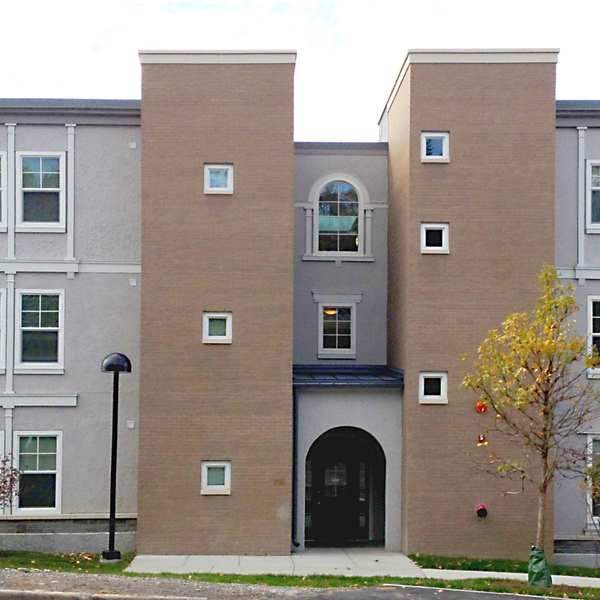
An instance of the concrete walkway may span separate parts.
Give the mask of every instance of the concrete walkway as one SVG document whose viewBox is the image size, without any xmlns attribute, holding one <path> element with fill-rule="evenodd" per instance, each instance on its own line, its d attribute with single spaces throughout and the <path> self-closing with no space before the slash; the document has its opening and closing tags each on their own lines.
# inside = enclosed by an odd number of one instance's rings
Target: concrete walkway
<svg viewBox="0 0 600 600">
<path fill-rule="evenodd" d="M 314 548 L 300 551 L 287 556 L 212 556 L 140 555 L 136 556 L 126 571 L 136 573 L 209 573 L 254 575 L 265 574 L 306 576 L 304 575 L 373 576 L 408 577 L 440 579 L 448 580 L 459 579 L 493 578 L 498 579 L 527 580 L 527 573 L 517 573 L 431 569 L 422 569 L 415 564 L 405 555 L 399 552 L 388 552 L 379 548 L 346 548 L 342 549 Z M 600 578 L 593 578 L 553 575 L 553 583 L 559 585 L 600 588 Z"/>
</svg>

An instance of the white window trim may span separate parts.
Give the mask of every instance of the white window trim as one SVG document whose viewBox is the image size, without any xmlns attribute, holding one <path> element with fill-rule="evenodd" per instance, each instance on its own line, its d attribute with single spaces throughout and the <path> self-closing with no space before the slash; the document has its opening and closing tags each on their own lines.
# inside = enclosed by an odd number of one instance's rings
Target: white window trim
<svg viewBox="0 0 600 600">
<path fill-rule="evenodd" d="M 587 514 L 587 523 L 594 526 L 594 530 L 597 530 L 598 525 L 600 525 L 600 517 L 593 515 L 593 505 L 592 496 L 589 487 L 586 486 Z M 593 465 L 593 441 L 600 439 L 600 433 L 588 433 L 586 446 L 587 456 L 587 463 L 588 469 L 591 469 Z"/>
<path fill-rule="evenodd" d="M 587 349 L 588 353 L 591 353 L 593 344 L 592 342 L 593 332 L 593 302 L 600 302 L 600 296 L 596 295 L 588 296 L 587 309 Z M 587 370 L 587 375 L 589 379 L 600 379 L 600 367 L 598 368 L 592 368 Z"/>
<path fill-rule="evenodd" d="M 64 290 L 46 289 L 16 289 L 15 314 L 15 374 L 64 374 L 64 337 L 65 309 Z M 30 294 L 34 295 L 47 294 L 59 296 L 59 310 L 58 361 L 55 363 L 44 363 L 22 362 L 22 303 L 21 296 Z"/>
<path fill-rule="evenodd" d="M 232 344 L 232 312 L 203 312 L 203 323 L 202 327 L 203 335 L 203 344 Z M 226 334 L 223 336 L 209 336 L 209 321 L 211 318 L 226 319 Z"/>
<path fill-rule="evenodd" d="M 201 466 L 201 495 L 231 495 L 231 461 L 202 461 Z M 225 481 L 224 485 L 208 485 L 208 467 L 225 467 Z"/>
<path fill-rule="evenodd" d="M 600 232 L 600 223 L 593 223 L 591 219 L 592 217 L 592 166 L 600 166 L 600 160 L 586 160 L 586 233 L 596 234 Z"/>
<path fill-rule="evenodd" d="M 317 356 L 321 359 L 355 359 L 357 352 L 357 308 L 358 304 L 362 299 L 362 292 L 345 294 L 313 292 L 313 300 L 318 303 L 318 351 Z M 338 308 L 351 308 L 351 348 L 347 349 L 338 349 L 324 348 L 323 343 L 323 332 L 324 328 L 323 319 L 323 308 L 327 306 L 332 306 Z"/>
<path fill-rule="evenodd" d="M 13 431 L 13 446 L 12 461 L 15 468 L 19 468 L 19 438 L 32 436 L 53 437 L 57 437 L 56 470 L 56 481 L 55 500 L 56 506 L 52 508 L 45 508 L 41 507 L 37 508 L 18 508 L 18 498 L 13 504 L 12 514 L 17 515 L 36 515 L 61 514 L 62 508 L 62 459 L 63 447 L 62 438 L 63 432 L 59 430 L 48 431 L 38 430 L 26 431 L 28 430 L 20 430 L 18 431 Z"/>
<path fill-rule="evenodd" d="M 447 385 L 447 372 L 419 372 L 419 404 L 448 404 Z M 438 376 L 441 380 L 441 393 L 439 396 L 425 395 L 424 390 L 425 378 L 432 378 Z"/>
<path fill-rule="evenodd" d="M 212 163 L 204 165 L 204 194 L 217 194 L 231 195 L 234 191 L 234 173 L 232 164 L 215 164 Z M 227 187 L 223 188 L 215 188 L 210 186 L 210 174 L 211 170 L 227 170 Z"/>
<path fill-rule="evenodd" d="M 421 162 L 426 163 L 449 163 L 450 160 L 449 155 L 449 132 L 436 132 L 429 131 L 421 133 Z M 443 152 L 442 156 L 430 156 L 426 155 L 426 139 L 443 139 Z"/>
<path fill-rule="evenodd" d="M 5 232 L 7 229 L 7 213 L 8 205 L 7 200 L 8 192 L 7 153 L 3 150 L 0 154 L 0 185 L 1 195 L 0 212 L 1 212 L 0 219 L 0 231 Z"/>
<path fill-rule="evenodd" d="M 66 232 L 66 152 L 21 151 L 16 153 L 17 183 L 16 188 L 17 192 L 16 211 L 16 232 L 51 233 L 61 233 Z M 57 157 L 60 159 L 60 169 L 59 180 L 60 184 L 59 195 L 59 221 L 54 223 L 52 222 L 23 222 L 23 205 L 22 168 L 22 156 Z"/>
<path fill-rule="evenodd" d="M 449 223 L 421 223 L 421 254 L 449 254 Z M 432 247 L 426 245 L 426 232 L 429 230 L 442 230 L 442 247 Z"/>
<path fill-rule="evenodd" d="M 348 261 L 373 261 L 371 250 L 372 231 L 371 218 L 372 209 L 366 208 L 371 205 L 370 198 L 366 186 L 356 176 L 343 172 L 337 172 L 328 174 L 320 178 L 314 183 L 309 192 L 308 203 L 305 209 L 306 221 L 306 245 L 303 260 L 316 260 L 333 261 L 337 260 Z M 322 190 L 329 182 L 342 181 L 354 187 L 357 192 L 359 201 L 358 230 L 359 246 L 357 252 L 323 251 L 318 251 L 319 220 L 319 198 Z"/>
</svg>

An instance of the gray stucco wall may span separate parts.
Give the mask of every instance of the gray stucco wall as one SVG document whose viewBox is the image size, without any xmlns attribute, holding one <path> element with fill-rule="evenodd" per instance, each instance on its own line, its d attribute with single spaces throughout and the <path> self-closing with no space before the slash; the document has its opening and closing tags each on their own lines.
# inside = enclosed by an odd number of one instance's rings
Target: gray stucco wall
<svg viewBox="0 0 600 600">
<path fill-rule="evenodd" d="M 125 120 L 103 116 L 96 121 L 88 114 L 75 129 L 74 144 L 74 194 L 67 197 L 67 204 L 74 206 L 74 230 L 63 233 L 19 233 L 15 235 L 16 264 L 15 289 L 64 290 L 64 374 L 14 374 L 14 393 L 18 396 L 45 397 L 77 395 L 77 406 L 16 406 L 12 411 L 13 431 L 62 431 L 62 516 L 104 515 L 108 514 L 112 403 L 112 375 L 100 371 L 101 359 L 113 352 L 122 352 L 130 357 L 134 372 L 120 377 L 119 444 L 117 495 L 117 514 L 135 515 L 137 508 L 137 448 L 138 422 L 141 210 L 140 129 L 130 117 Z M 15 133 L 16 151 L 66 152 L 68 148 L 67 126 L 56 124 L 57 116 L 46 119 L 38 115 L 39 124 L 18 124 Z M 54 535 L 65 536 L 61 548 L 68 547 L 70 536 L 75 548 L 94 549 L 105 535 L 86 530 L 84 522 L 80 539 L 64 531 Z M 15 267 L 6 259 L 8 233 L 0 233 L 0 289 L 9 290 L 6 271 Z M 66 272 L 74 267 L 66 260 L 68 235 L 74 235 L 74 252 L 81 271 L 68 276 Z M 0 375 L 0 403 L 9 404 L 12 395 L 4 393 L 7 375 Z M 7 129 L 3 127 L 0 137 L 0 150 L 7 150 Z M 30 534 L 31 543 L 47 543 L 36 539 L 51 533 Z M 79 119 L 65 114 L 62 123 L 77 124 Z M 0 411 L 0 430 L 5 428 L 6 411 Z M 16 539 L 6 542 L 14 545 L 29 544 L 11 533 Z M 45 261 L 56 261 L 51 268 L 62 272 L 49 272 Z M 134 545 L 134 533 L 127 533 L 129 547 Z M 4 118 L 0 122 L 15 122 L 14 118 Z"/>
<path fill-rule="evenodd" d="M 295 203 L 300 204 L 309 202 L 309 192 L 316 181 L 327 175 L 342 172 L 355 177 L 364 185 L 368 192 L 370 203 L 381 205 L 372 211 L 372 248 L 374 262 L 342 262 L 337 264 L 331 261 L 316 262 L 302 260 L 306 247 L 306 227 L 305 208 L 297 206 L 295 210 L 295 246 L 294 255 L 295 285 L 294 308 L 294 364 L 387 364 L 387 243 L 387 151 L 349 150 L 333 150 L 328 151 L 296 152 L 295 191 Z M 356 358 L 351 360 L 318 359 L 317 355 L 318 347 L 318 304 L 313 300 L 312 292 L 333 293 L 351 293 L 362 292 L 362 299 L 357 308 L 357 347 Z"/>
<path fill-rule="evenodd" d="M 296 526 L 297 542 L 304 547 L 305 517 L 305 468 L 308 451 L 317 438 L 327 431 L 336 427 L 346 426 L 359 428 L 371 434 L 380 444 L 384 453 L 386 462 L 385 497 L 385 548 L 389 551 L 401 551 L 401 500 L 402 428 L 402 397 L 399 392 L 390 390 L 327 390 L 298 390 L 297 399 L 298 429 L 298 441 Z"/>
</svg>

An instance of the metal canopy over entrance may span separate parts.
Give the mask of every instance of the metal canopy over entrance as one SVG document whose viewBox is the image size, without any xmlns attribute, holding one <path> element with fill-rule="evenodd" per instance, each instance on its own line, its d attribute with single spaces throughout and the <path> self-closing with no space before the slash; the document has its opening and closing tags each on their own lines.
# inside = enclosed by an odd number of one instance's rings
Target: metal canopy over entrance
<svg viewBox="0 0 600 600">
<path fill-rule="evenodd" d="M 361 429 L 353 427 L 337 427 L 326 432 L 315 441 L 309 450 L 306 461 L 305 505 L 305 538 L 307 546 L 341 546 L 384 545 L 385 524 L 385 457 L 381 446 L 373 436 Z"/>
</svg>

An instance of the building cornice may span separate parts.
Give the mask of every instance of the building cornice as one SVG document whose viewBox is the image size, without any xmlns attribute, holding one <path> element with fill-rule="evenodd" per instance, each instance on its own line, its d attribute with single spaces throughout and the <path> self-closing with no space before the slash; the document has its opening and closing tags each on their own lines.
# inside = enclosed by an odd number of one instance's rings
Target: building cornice
<svg viewBox="0 0 600 600">
<path fill-rule="evenodd" d="M 166 50 L 139 50 L 139 56 L 141 64 L 279 64 L 283 63 L 292 64 L 296 63 L 296 51 L 288 50 L 262 50 L 258 51 L 242 50 L 225 51 L 221 50 L 213 51 L 188 51 Z"/>
</svg>

